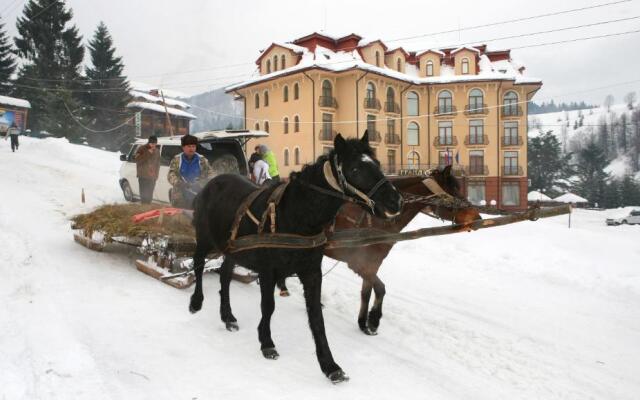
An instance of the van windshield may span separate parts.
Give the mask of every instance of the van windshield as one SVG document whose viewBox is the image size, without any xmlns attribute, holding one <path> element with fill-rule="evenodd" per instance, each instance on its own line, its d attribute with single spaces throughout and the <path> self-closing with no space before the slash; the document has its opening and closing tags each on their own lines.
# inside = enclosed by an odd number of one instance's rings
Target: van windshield
<svg viewBox="0 0 640 400">
<path fill-rule="evenodd" d="M 238 142 L 234 140 L 219 140 L 215 141 L 206 141 L 199 144 L 197 148 L 198 153 L 206 157 L 215 174 L 233 173 L 246 175 L 247 173 L 245 158 L 241 148 Z"/>
</svg>

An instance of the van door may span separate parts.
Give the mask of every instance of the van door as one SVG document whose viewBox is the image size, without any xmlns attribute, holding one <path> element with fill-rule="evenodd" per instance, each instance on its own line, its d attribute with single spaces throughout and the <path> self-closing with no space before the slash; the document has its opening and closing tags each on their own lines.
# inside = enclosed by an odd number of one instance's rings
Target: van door
<svg viewBox="0 0 640 400">
<path fill-rule="evenodd" d="M 161 149 L 160 166 L 159 174 L 154 191 L 154 199 L 159 202 L 170 203 L 169 192 L 172 187 L 169 183 L 167 177 L 169 170 L 169 165 L 171 161 L 176 155 L 181 153 L 183 149 L 178 145 L 163 145 Z"/>
<path fill-rule="evenodd" d="M 133 145 L 131 149 L 127 155 L 127 160 L 122 163 L 120 170 L 120 177 L 127 180 L 131 188 L 134 198 L 140 198 L 139 183 L 137 177 L 137 172 L 136 165 L 134 157 L 140 145 Z"/>
</svg>

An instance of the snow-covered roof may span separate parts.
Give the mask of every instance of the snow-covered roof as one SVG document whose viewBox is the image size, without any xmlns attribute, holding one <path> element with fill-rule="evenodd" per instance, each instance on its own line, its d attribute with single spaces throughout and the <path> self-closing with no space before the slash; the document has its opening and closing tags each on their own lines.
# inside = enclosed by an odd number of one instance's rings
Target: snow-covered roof
<svg viewBox="0 0 640 400">
<path fill-rule="evenodd" d="M 435 49 L 427 49 L 429 50 L 422 51 L 416 54 L 417 57 L 419 57 L 425 54 L 430 53 L 434 53 L 439 55 L 443 57 L 444 55 L 445 57 L 445 53 L 439 50 Z"/>
<path fill-rule="evenodd" d="M 132 90 L 140 91 L 145 92 L 150 92 L 151 90 L 155 90 L 162 91 L 166 99 L 167 98 L 175 99 L 182 98 L 186 98 L 190 97 L 188 94 L 178 91 L 171 89 L 162 88 L 161 86 L 153 85 L 137 81 L 130 81 L 129 84 Z"/>
<path fill-rule="evenodd" d="M 196 137 L 200 140 L 212 139 L 245 138 L 261 138 L 268 137 L 269 133 L 259 130 L 221 130 L 217 131 L 208 131 L 189 134 Z M 173 136 L 158 137 L 158 144 L 162 145 L 173 144 L 180 144 L 183 135 L 175 135 Z M 147 139 L 140 138 L 135 142 L 139 144 L 147 143 Z"/>
<path fill-rule="evenodd" d="M 283 47 L 293 51 L 297 53 L 303 53 L 309 50 L 305 47 L 297 45 L 290 43 L 278 42 L 274 42 L 273 45 Z"/>
<path fill-rule="evenodd" d="M 466 46 L 462 46 L 457 48 L 452 51 L 451 50 L 451 54 L 454 54 L 458 52 L 463 50 L 467 50 L 480 54 L 480 50 L 477 49 L 473 47 Z"/>
<path fill-rule="evenodd" d="M 512 81 L 516 84 L 539 84 L 542 80 L 523 76 L 514 66 L 507 67 L 504 61 L 498 61 L 500 68 L 494 67 L 488 57 L 481 56 L 480 72 L 476 75 L 455 75 L 454 69 L 448 69 L 443 65 L 440 76 L 424 77 L 416 76 L 411 69 L 411 74 L 399 72 L 386 66 L 380 67 L 364 62 L 358 50 L 342 51 L 334 51 L 321 46 L 317 46 L 313 52 L 308 50 L 303 53 L 298 64 L 294 66 L 267 74 L 255 76 L 247 80 L 228 86 L 225 91 L 231 91 L 254 84 L 314 68 L 322 69 L 327 71 L 340 72 L 355 69 L 367 71 L 414 84 L 427 84 L 486 81 L 491 80 L 507 80 Z"/>
<path fill-rule="evenodd" d="M 554 201 L 566 203 L 586 203 L 589 201 L 575 194 L 569 192 L 555 198 Z"/>
<path fill-rule="evenodd" d="M 0 104 L 7 105 L 24 108 L 31 108 L 30 102 L 26 100 L 22 99 L 5 96 L 0 95 Z"/>
<path fill-rule="evenodd" d="M 528 193 L 527 197 L 528 201 L 551 201 L 552 199 L 548 196 L 538 191 L 532 191 Z"/>
<path fill-rule="evenodd" d="M 161 113 L 165 113 L 165 106 L 153 103 L 143 102 L 130 102 L 127 106 L 127 108 L 137 108 L 149 110 Z M 184 117 L 190 119 L 196 119 L 198 118 L 194 115 L 185 111 L 170 107 L 166 107 L 166 111 L 168 114 L 180 117 Z"/>
<path fill-rule="evenodd" d="M 142 98 L 146 100 L 154 103 L 163 102 L 162 96 L 155 96 L 149 93 L 135 90 L 131 90 L 130 95 L 135 98 Z M 177 106 L 185 109 L 192 108 L 188 103 L 182 101 L 169 98 L 165 96 L 164 101 L 168 106 Z"/>
</svg>

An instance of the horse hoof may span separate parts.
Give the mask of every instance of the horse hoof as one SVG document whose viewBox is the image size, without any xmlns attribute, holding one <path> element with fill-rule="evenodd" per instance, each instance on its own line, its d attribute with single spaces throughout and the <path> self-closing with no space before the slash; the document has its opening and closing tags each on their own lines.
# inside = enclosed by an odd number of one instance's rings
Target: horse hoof
<svg viewBox="0 0 640 400">
<path fill-rule="evenodd" d="M 286 297 L 290 296 L 290 294 L 288 290 L 281 290 L 280 292 L 280 296 L 282 297 Z"/>
<path fill-rule="evenodd" d="M 226 330 L 227 330 L 231 332 L 234 332 L 239 330 L 239 325 L 236 323 L 238 322 L 225 322 Z"/>
<path fill-rule="evenodd" d="M 340 369 L 338 370 L 333 372 L 328 375 L 328 377 L 334 385 L 335 384 L 345 382 L 349 380 L 349 377 Z"/>
<path fill-rule="evenodd" d="M 200 311 L 202 305 L 197 306 L 191 303 L 190 302 L 189 309 L 190 313 L 194 314 Z"/>
<path fill-rule="evenodd" d="M 279 355 L 275 348 L 266 348 L 261 350 L 264 357 L 267 359 L 273 360 L 277 360 L 279 357 Z"/>
</svg>

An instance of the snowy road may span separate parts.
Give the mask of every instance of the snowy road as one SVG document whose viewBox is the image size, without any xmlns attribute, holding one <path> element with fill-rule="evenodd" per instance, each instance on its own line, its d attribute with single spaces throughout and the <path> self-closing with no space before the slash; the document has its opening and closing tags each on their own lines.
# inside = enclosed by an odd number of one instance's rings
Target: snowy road
<svg viewBox="0 0 640 400">
<path fill-rule="evenodd" d="M 118 155 L 54 140 L 23 139 L 19 152 L 11 153 L 6 142 L 0 140 L 0 300 L 0 399 L 216 399 L 220 398 L 335 399 L 635 399 L 640 398 L 640 226 L 605 227 L 606 212 L 577 211 L 568 230 L 566 216 L 471 233 L 405 242 L 395 248 L 380 272 L 388 292 L 379 336 L 362 336 L 355 323 L 359 302 L 360 280 L 342 264 L 327 275 L 322 292 L 327 333 L 335 359 L 352 378 L 349 383 L 333 387 L 318 369 L 299 283 L 290 279 L 291 298 L 277 298 L 271 331 L 281 356 L 278 361 L 267 361 L 260 355 L 256 329 L 259 318 L 259 289 L 254 285 L 232 283 L 231 302 L 241 330 L 229 334 L 219 320 L 218 275 L 204 276 L 205 301 L 202 313 L 193 316 L 186 310 L 190 291 L 179 291 L 137 272 L 127 253 L 94 253 L 72 242 L 68 217 L 104 203 L 122 201 L 117 184 Z M 421 216 L 413 224 L 420 227 L 438 223 Z M 80 188 L 86 189 L 87 205 L 80 204 Z M 325 260 L 326 271 L 334 261 Z"/>
</svg>

